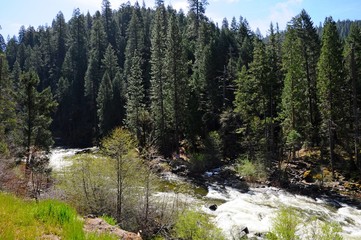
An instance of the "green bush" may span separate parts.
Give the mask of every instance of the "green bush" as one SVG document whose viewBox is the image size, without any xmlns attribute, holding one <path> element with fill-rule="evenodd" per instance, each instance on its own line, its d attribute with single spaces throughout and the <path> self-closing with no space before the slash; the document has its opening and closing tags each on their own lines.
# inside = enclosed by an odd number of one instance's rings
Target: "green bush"
<svg viewBox="0 0 361 240">
<path fill-rule="evenodd" d="M 111 225 L 114 226 L 118 223 L 117 222 L 113 217 L 105 215 L 104 214 L 101 218 L 106 222 Z"/>
<path fill-rule="evenodd" d="M 193 153 L 190 158 L 190 165 L 191 163 L 190 170 L 193 172 L 204 172 L 206 169 L 207 171 L 208 163 L 209 165 L 206 155 L 203 153 Z"/>
<path fill-rule="evenodd" d="M 174 237 L 181 239 L 204 240 L 221 240 L 225 239 L 221 232 L 221 230 L 216 227 L 210 220 L 208 216 L 199 212 L 192 210 L 187 210 L 179 215 L 173 230 Z"/>
<path fill-rule="evenodd" d="M 236 169 L 239 174 L 244 177 L 249 181 L 264 180 L 267 176 L 266 169 L 263 163 L 259 162 L 253 162 L 247 159 L 239 159 L 238 162 Z"/>
<path fill-rule="evenodd" d="M 275 217 L 272 221 L 272 230 L 266 236 L 267 239 L 272 240 L 295 240 L 300 238 L 296 235 L 296 231 L 299 229 L 298 228 L 301 223 L 301 219 L 299 213 L 295 210 L 291 208 L 286 208 L 282 207 L 277 213 Z"/>
<path fill-rule="evenodd" d="M 330 240 L 328 239 L 337 240 L 341 240 L 344 238 L 339 234 L 343 231 L 341 225 L 335 222 L 324 222 L 320 223 L 317 219 L 312 221 L 306 226 L 310 226 L 310 227 L 306 229 L 310 229 L 311 230 L 307 233 L 311 235 L 309 237 L 310 239 L 319 240 Z"/>
</svg>

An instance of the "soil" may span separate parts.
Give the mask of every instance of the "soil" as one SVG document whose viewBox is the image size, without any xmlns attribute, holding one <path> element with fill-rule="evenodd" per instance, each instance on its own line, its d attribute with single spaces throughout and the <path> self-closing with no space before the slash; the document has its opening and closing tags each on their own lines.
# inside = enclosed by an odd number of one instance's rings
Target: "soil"
<svg viewBox="0 0 361 240">
<path fill-rule="evenodd" d="M 108 233 L 109 233 L 118 237 L 123 240 L 142 240 L 142 237 L 138 234 L 126 231 L 121 229 L 117 226 L 113 226 L 104 221 L 103 219 L 90 216 L 85 218 L 84 230 L 87 232 Z"/>
</svg>

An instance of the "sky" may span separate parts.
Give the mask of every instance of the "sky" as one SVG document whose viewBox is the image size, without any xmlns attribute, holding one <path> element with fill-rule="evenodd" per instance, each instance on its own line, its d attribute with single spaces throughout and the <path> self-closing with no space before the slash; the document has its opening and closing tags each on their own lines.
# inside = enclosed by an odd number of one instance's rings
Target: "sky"
<svg viewBox="0 0 361 240">
<path fill-rule="evenodd" d="M 285 29 L 288 22 L 303 9 L 307 11 L 316 26 L 324 22 L 325 17 L 332 16 L 334 20 L 361 20 L 361 0 L 208 0 L 209 4 L 206 10 L 206 15 L 213 21 L 221 25 L 223 19 L 227 18 L 230 24 L 232 18 L 235 16 L 238 22 L 240 15 L 247 20 L 253 32 L 258 28 L 261 32 L 263 36 L 266 36 L 271 22 L 278 23 L 281 30 Z M 27 28 L 32 25 L 36 30 L 39 25 L 46 25 L 51 26 L 52 21 L 60 10 L 63 13 L 67 22 L 71 18 L 74 9 L 79 8 L 85 15 L 88 11 L 92 14 L 101 9 L 101 0 L 0 0 L 7 3 L 1 4 L 0 13 L 0 32 L 6 40 L 8 36 L 17 36 L 20 28 L 23 24 Z M 165 0 L 165 5 L 171 5 L 177 10 L 181 9 L 188 13 L 187 0 Z M 113 9 L 118 9 L 122 3 L 128 2 L 125 0 L 109 0 Z M 155 0 L 144 0 L 147 7 L 154 7 Z M 137 0 L 129 0 L 133 4 Z M 141 5 L 143 0 L 138 0 Z"/>
</svg>

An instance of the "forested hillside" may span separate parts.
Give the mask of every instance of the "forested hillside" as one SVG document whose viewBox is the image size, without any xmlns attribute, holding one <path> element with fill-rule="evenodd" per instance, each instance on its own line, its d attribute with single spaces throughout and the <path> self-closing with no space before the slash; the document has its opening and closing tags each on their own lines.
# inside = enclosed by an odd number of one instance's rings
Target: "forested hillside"
<svg viewBox="0 0 361 240">
<path fill-rule="evenodd" d="M 246 19 L 242 18 L 224 19 L 220 27 L 206 17 L 207 0 L 188 0 L 190 12 L 177 11 L 160 0 L 150 7 L 126 4 L 111 6 L 109 0 L 102 0 L 100 11 L 93 15 L 81 13 L 80 9 L 74 10 L 72 18 L 67 22 L 60 11 L 50 26 L 21 27 L 18 36 L 1 42 L 0 55 L 0 154 L 14 154 L 21 151 L 20 145 L 29 152 L 31 148 L 47 149 L 52 145 L 51 133 L 60 144 L 70 146 L 92 146 L 117 126 L 124 126 L 137 136 L 140 149 L 152 146 L 165 156 L 182 151 L 200 152 L 208 162 L 235 159 L 241 155 L 252 161 L 260 160 L 267 165 L 284 158 L 288 152 L 293 156 L 301 148 L 321 148 L 321 156 L 329 161 L 331 169 L 346 159 L 351 172 L 361 168 L 360 149 L 361 60 L 361 30 L 359 22 L 336 22 L 330 17 L 326 18 L 321 33 L 305 10 L 290 20 L 286 30 L 281 34 L 276 23 L 271 24 L 266 38 L 252 31 Z"/>
</svg>

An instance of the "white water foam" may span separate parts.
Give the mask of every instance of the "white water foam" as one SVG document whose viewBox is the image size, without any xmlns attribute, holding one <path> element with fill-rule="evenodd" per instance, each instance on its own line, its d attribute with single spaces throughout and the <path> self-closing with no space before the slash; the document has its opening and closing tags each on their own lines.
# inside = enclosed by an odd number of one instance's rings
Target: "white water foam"
<svg viewBox="0 0 361 240">
<path fill-rule="evenodd" d="M 216 225 L 222 229 L 229 239 L 232 239 L 234 229 L 241 229 L 246 226 L 250 232 L 249 236 L 253 236 L 257 233 L 264 233 L 270 231 L 272 226 L 272 220 L 280 207 L 291 207 L 300 210 L 303 214 L 303 220 L 305 224 L 309 223 L 312 217 L 317 217 L 326 221 L 331 222 L 335 221 L 341 225 L 343 230 L 342 234 L 345 239 L 361 239 L 361 210 L 345 205 L 338 209 L 331 206 L 321 199 L 313 199 L 308 197 L 291 194 L 285 191 L 275 188 L 251 188 L 248 193 L 241 193 L 235 189 L 228 187 L 220 188 L 216 186 L 210 186 L 207 198 L 218 200 L 216 199 L 227 201 L 222 204 L 213 212 L 208 209 L 204 208 L 206 212 L 214 215 Z M 302 236 L 306 237 L 309 233 L 306 227 L 300 229 L 298 233 Z"/>
</svg>

